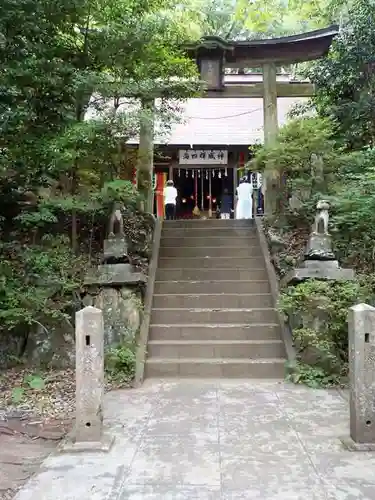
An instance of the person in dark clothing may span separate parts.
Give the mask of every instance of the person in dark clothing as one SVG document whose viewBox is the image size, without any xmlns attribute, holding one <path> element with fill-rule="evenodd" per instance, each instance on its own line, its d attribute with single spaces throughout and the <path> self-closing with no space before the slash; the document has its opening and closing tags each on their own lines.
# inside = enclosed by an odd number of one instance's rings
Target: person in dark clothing
<svg viewBox="0 0 375 500">
<path fill-rule="evenodd" d="M 220 209 L 221 215 L 221 219 L 230 219 L 230 215 L 232 207 L 232 198 L 229 194 L 227 188 L 225 188 L 223 192 L 223 194 L 221 198 Z"/>
</svg>

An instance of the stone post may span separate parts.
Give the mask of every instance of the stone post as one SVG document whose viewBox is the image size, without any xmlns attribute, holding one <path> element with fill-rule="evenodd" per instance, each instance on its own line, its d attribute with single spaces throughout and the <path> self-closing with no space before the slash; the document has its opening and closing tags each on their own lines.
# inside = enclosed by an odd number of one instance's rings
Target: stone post
<svg viewBox="0 0 375 500">
<path fill-rule="evenodd" d="M 360 304 L 350 308 L 348 317 L 349 333 L 349 367 L 350 389 L 350 438 L 342 439 L 342 441 L 347 448 L 352 451 L 375 451 L 375 308 L 365 304 Z"/>
<path fill-rule="evenodd" d="M 102 310 L 89 306 L 76 313 L 76 420 L 74 432 L 61 446 L 61 451 L 108 451 L 113 443 L 113 439 L 103 434 L 103 410 L 104 388 L 104 327 Z"/>
</svg>

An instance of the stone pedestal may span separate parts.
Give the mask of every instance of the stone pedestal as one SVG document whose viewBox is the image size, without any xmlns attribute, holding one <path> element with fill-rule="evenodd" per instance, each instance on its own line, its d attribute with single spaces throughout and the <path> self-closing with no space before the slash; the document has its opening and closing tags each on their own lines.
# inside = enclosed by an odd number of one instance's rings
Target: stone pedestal
<svg viewBox="0 0 375 500">
<path fill-rule="evenodd" d="M 102 310 L 89 306 L 76 313 L 76 420 L 74 432 L 60 447 L 60 451 L 70 452 L 79 451 L 109 451 L 114 439 L 103 434 L 103 428 L 104 369 L 104 327 Z"/>
<path fill-rule="evenodd" d="M 316 234 L 312 233 L 309 238 L 305 253 L 305 260 L 313 260 L 326 261 L 335 260 L 334 254 L 332 250 L 332 243 L 331 236 L 326 234 Z"/>
<path fill-rule="evenodd" d="M 125 238 L 114 237 L 104 240 L 103 247 L 103 261 L 108 262 L 112 260 L 118 261 L 125 258 L 127 263 L 129 260 L 127 254 L 127 243 Z"/>
<path fill-rule="evenodd" d="M 339 264 L 337 260 L 330 260 L 332 261 L 324 260 L 321 261 L 317 260 L 305 260 L 300 267 L 295 269 L 290 272 L 282 279 L 281 284 L 290 286 L 295 285 L 309 279 L 345 281 L 350 281 L 354 279 L 355 275 L 354 271 L 351 269 L 340 268 Z"/>
<path fill-rule="evenodd" d="M 104 287 L 100 290 L 94 300 L 94 305 L 103 311 L 104 325 L 104 345 L 107 347 L 134 342 L 140 327 L 142 317 L 143 307 L 140 292 L 128 285 L 120 288 Z"/>
<path fill-rule="evenodd" d="M 85 279 L 85 285 L 114 286 L 119 286 L 127 284 L 137 286 L 147 282 L 147 277 L 142 273 L 134 272 L 132 264 L 105 264 L 100 266 L 96 269 L 91 271 Z"/>
<path fill-rule="evenodd" d="M 331 236 L 327 234 L 311 232 L 304 255 L 304 260 L 300 266 L 289 273 L 283 278 L 281 284 L 285 286 L 295 285 L 309 279 L 344 281 L 349 281 L 354 279 L 355 275 L 354 270 L 341 268 L 333 253 Z"/>
<path fill-rule="evenodd" d="M 349 329 L 349 367 L 350 389 L 350 437 L 342 439 L 344 446 L 351 451 L 375 451 L 375 308 L 365 304 L 360 304 L 350 308 L 348 317 Z"/>
<path fill-rule="evenodd" d="M 134 267 L 129 258 L 127 251 L 128 246 L 125 238 L 116 236 L 104 240 L 102 264 L 88 274 L 85 279 L 85 284 L 90 292 L 83 299 L 85 305 L 92 305 L 99 308 L 103 312 L 104 322 L 104 348 L 129 343 L 133 343 L 139 330 L 143 312 L 142 297 L 142 292 L 147 281 L 147 277 L 141 272 L 136 272 Z"/>
</svg>

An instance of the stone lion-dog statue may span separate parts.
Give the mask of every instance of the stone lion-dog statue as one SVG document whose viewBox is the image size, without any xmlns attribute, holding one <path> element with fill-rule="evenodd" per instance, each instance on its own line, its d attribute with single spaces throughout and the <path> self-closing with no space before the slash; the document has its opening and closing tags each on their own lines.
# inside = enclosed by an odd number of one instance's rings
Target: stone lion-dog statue
<svg viewBox="0 0 375 500">
<path fill-rule="evenodd" d="M 319 200 L 316 207 L 317 211 L 315 218 L 313 229 L 313 234 L 318 234 L 329 235 L 328 229 L 329 219 L 329 210 L 330 206 L 328 201 L 324 200 Z"/>
<path fill-rule="evenodd" d="M 108 232 L 109 234 L 109 238 L 114 238 L 117 231 L 116 230 L 116 225 L 118 230 L 118 234 L 120 237 L 124 237 L 124 222 L 122 213 L 123 205 L 122 203 L 116 202 L 114 204 L 112 213 L 110 217 Z"/>
</svg>

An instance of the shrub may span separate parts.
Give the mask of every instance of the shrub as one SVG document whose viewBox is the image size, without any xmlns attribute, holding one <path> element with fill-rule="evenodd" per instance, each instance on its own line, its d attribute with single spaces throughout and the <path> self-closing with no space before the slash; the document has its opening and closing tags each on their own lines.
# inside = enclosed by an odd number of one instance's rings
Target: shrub
<svg viewBox="0 0 375 500">
<path fill-rule="evenodd" d="M 339 379 L 346 373 L 348 358 L 348 332 L 347 319 L 348 309 L 360 300 L 362 291 L 359 282 L 342 282 L 310 280 L 288 288 L 279 297 L 279 309 L 288 316 L 293 332 L 293 337 L 297 351 L 298 361 L 304 366 L 309 366 L 316 371 L 317 378 L 327 384 Z M 311 371 L 307 368 L 299 371 L 298 381 L 305 381 L 311 377 Z"/>
<path fill-rule="evenodd" d="M 107 376 L 112 380 L 119 383 L 130 383 L 133 379 L 135 375 L 136 362 L 135 347 L 134 345 L 121 345 L 109 349 L 105 357 L 105 368 Z"/>
</svg>

